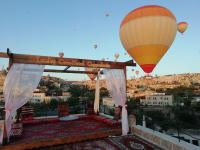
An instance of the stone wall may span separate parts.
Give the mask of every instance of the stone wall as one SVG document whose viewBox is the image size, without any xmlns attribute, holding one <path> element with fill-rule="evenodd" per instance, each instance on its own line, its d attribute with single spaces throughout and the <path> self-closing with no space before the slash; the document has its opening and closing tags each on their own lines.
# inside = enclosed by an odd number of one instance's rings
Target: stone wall
<svg viewBox="0 0 200 150">
<path fill-rule="evenodd" d="M 180 141 L 179 143 L 178 139 L 162 133 L 156 131 L 150 130 L 152 129 L 147 128 L 137 125 L 138 126 L 134 126 L 131 128 L 131 132 L 136 135 L 145 140 L 151 143 L 156 145 L 161 148 L 165 150 L 200 150 L 200 147 L 194 145 L 186 142 L 184 141 Z"/>
</svg>

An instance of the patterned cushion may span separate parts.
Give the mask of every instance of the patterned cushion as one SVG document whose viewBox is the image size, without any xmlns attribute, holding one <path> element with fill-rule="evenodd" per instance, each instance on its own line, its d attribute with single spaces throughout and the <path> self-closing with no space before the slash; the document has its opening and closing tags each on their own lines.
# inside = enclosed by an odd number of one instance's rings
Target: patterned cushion
<svg viewBox="0 0 200 150">
<path fill-rule="evenodd" d="M 21 123 L 13 123 L 12 126 L 11 132 L 11 136 L 21 136 L 23 131 L 23 124 Z"/>
</svg>

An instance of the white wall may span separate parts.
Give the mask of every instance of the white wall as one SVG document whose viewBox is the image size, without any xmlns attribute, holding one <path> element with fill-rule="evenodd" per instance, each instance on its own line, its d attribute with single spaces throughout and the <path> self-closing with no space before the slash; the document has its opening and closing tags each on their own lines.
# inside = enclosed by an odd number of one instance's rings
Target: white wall
<svg viewBox="0 0 200 150">
<path fill-rule="evenodd" d="M 146 96 L 145 99 L 140 99 L 140 103 L 144 105 L 159 106 L 165 106 L 169 105 L 172 106 L 173 104 L 173 96 L 171 95 L 149 95 L 151 96 Z"/>
</svg>

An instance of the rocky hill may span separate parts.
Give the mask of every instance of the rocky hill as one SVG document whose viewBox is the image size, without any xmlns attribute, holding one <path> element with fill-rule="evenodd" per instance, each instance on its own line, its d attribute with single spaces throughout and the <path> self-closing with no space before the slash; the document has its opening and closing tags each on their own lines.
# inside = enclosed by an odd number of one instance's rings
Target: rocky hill
<svg viewBox="0 0 200 150">
<path fill-rule="evenodd" d="M 190 87 L 194 88 L 197 95 L 200 95 L 200 73 L 195 73 L 191 74 L 187 73 L 189 74 L 180 74 L 170 75 L 151 77 L 143 77 L 135 79 L 128 80 L 127 83 L 127 91 L 129 96 L 134 96 L 139 97 L 137 96 L 142 96 L 154 93 L 162 90 L 163 91 L 167 90 L 168 89 L 173 89 L 179 87 Z M 81 81 L 83 82 L 79 82 L 79 84 L 87 85 L 90 88 L 95 88 L 95 81 Z M 100 87 L 106 87 L 105 81 L 101 79 L 100 83 Z"/>
<path fill-rule="evenodd" d="M 196 94 L 200 96 L 200 73 L 190 73 L 186 74 L 178 74 L 161 76 L 151 77 L 142 77 L 134 79 L 128 80 L 127 83 L 127 92 L 130 97 L 135 96 L 135 97 L 142 96 L 160 91 L 160 90 L 164 91 L 168 89 L 173 89 L 179 87 L 190 87 L 194 88 Z M 66 81 L 62 79 L 54 77 L 48 76 L 43 76 L 40 83 L 39 88 L 43 90 L 43 91 L 47 91 L 48 89 L 47 87 L 54 89 L 56 87 L 57 89 L 61 88 L 65 90 L 69 89 L 68 88 L 68 85 L 73 84 L 87 85 L 89 88 L 94 89 L 96 81 L 86 80 L 88 81 Z M 5 77 L 6 76 L 5 71 L 0 71 L 0 89 L 2 88 Z M 100 87 L 106 87 L 106 83 L 105 80 L 100 80 Z"/>
</svg>

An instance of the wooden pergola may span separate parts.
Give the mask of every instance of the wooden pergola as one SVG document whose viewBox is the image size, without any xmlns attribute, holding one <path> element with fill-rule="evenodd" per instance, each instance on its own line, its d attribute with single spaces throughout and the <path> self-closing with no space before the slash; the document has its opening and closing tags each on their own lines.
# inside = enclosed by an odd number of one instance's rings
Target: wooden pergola
<svg viewBox="0 0 200 150">
<path fill-rule="evenodd" d="M 49 56 L 32 55 L 11 53 L 9 49 L 7 49 L 7 52 L 0 52 L 0 58 L 9 58 L 9 63 L 8 68 L 9 70 L 13 63 L 24 64 L 35 64 L 40 65 L 61 66 L 65 66 L 65 69 L 61 70 L 55 69 L 44 69 L 44 72 L 63 73 L 69 73 L 90 74 L 98 74 L 98 71 L 84 71 L 76 70 L 78 71 L 72 70 L 67 70 L 71 67 L 80 67 L 91 68 L 95 68 L 102 69 L 100 68 L 113 69 L 123 69 L 126 77 L 126 67 L 128 66 L 132 66 L 132 67 L 136 66 L 136 63 L 135 63 L 131 60 L 124 62 L 109 61 L 97 60 L 86 59 L 70 58 L 65 58 Z M 71 141 L 70 137 L 67 137 L 62 140 L 58 138 L 57 141 L 47 141 L 46 143 L 42 142 L 38 142 L 26 144 L 19 144 L 18 146 L 19 150 L 21 146 L 29 148 L 32 148 L 37 147 L 42 145 L 51 146 L 53 142 L 53 144 L 60 144 L 67 143 L 66 140 Z M 109 133 L 99 133 L 98 137 L 105 137 L 109 135 L 107 134 Z M 95 137 L 92 135 L 88 135 L 87 138 L 84 135 L 83 139 L 92 139 Z M 114 129 L 112 132 L 111 130 L 109 134 L 114 134 L 119 132 L 116 128 L 116 132 Z M 12 145 L 8 145 L 9 146 L 4 147 L 4 149 L 8 149 L 12 147 Z M 4 135 L 6 138 L 6 133 L 4 129 Z M 16 145 L 13 145 L 15 147 L 16 149 Z"/>
<path fill-rule="evenodd" d="M 97 60 L 86 59 L 70 58 L 65 58 L 49 56 L 31 55 L 25 54 L 21 54 L 11 53 L 9 49 L 7 49 L 7 52 L 0 52 L 0 58 L 8 58 L 9 60 L 9 64 L 8 68 L 10 68 L 13 63 L 28 64 L 48 65 L 55 66 L 69 66 L 65 68 L 67 69 L 62 70 L 50 69 L 45 69 L 44 72 L 66 73 L 70 73 L 89 74 L 97 74 L 97 71 L 83 71 L 67 70 L 71 67 L 81 67 L 92 68 L 96 68 L 119 69 L 123 69 L 126 76 L 126 67 L 129 66 L 136 66 L 136 63 L 133 62 L 133 60 L 131 60 L 124 62 L 107 61 Z"/>
</svg>

